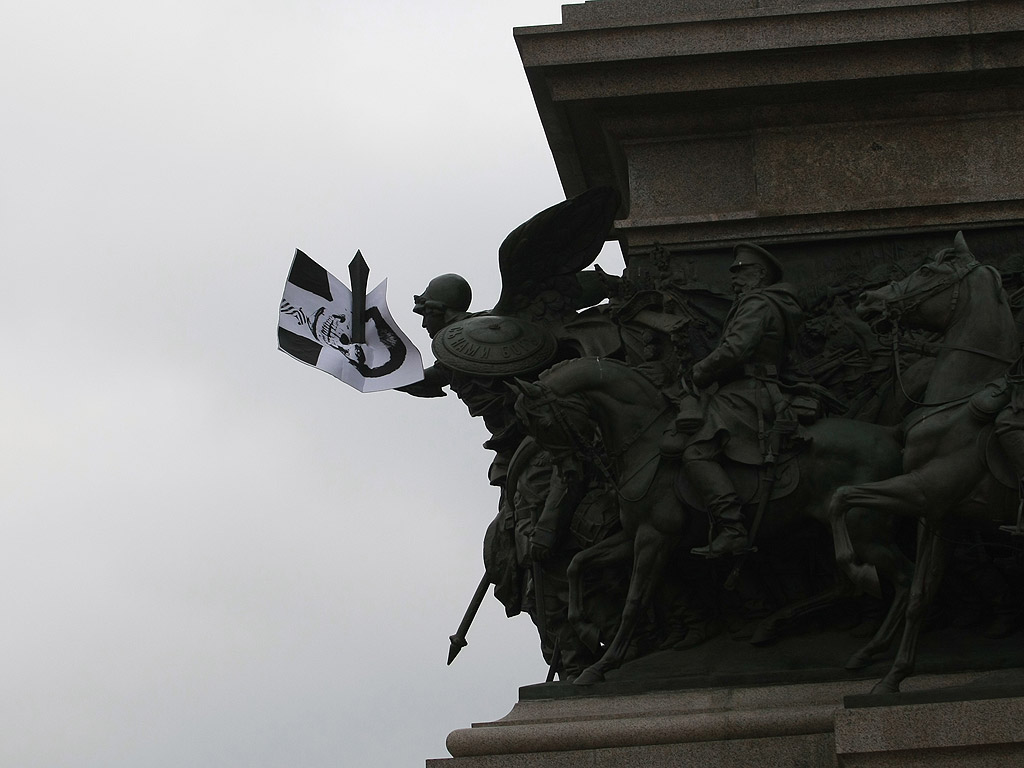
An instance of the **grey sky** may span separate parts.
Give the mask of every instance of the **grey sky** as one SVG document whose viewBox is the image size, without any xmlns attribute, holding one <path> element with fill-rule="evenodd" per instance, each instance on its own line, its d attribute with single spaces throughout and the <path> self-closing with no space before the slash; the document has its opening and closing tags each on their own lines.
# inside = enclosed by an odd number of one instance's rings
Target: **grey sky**
<svg viewBox="0 0 1024 768">
<path fill-rule="evenodd" d="M 0 28 L 0 241 L 3 275 L 0 475 L 1 765 L 27 768 L 414 765 L 442 755 L 448 731 L 505 714 L 520 686 L 543 677 L 535 633 L 525 616 L 510 621 L 489 597 L 456 664 L 444 667 L 448 641 L 481 574 L 481 538 L 498 496 L 486 483 L 485 431 L 455 398 L 417 400 L 392 392 L 363 395 L 275 350 L 277 306 L 293 250 L 298 246 L 340 276 L 358 247 L 371 265 L 370 286 L 388 276 L 391 311 L 429 359 L 429 344 L 409 301 L 439 272 L 460 271 L 475 287 L 474 309 L 491 307 L 499 292 L 495 250 L 511 228 L 563 197 L 510 32 L 513 26 L 558 22 L 558 0 L 435 3 L 189 0 L 137 3 L 107 1 L 6 3 Z"/>
</svg>

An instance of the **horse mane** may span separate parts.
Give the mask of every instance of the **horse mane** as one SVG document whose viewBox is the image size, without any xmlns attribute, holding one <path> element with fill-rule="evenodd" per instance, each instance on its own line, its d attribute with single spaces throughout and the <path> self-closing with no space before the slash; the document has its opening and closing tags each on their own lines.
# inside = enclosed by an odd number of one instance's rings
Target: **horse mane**
<svg viewBox="0 0 1024 768">
<path fill-rule="evenodd" d="M 1009 299 L 1003 285 L 1002 278 L 997 268 L 991 265 L 982 265 L 984 272 L 991 277 L 990 284 L 993 294 L 993 298 L 1001 305 L 1009 305 Z"/>
<path fill-rule="evenodd" d="M 553 383 L 557 384 L 565 376 L 564 372 L 569 369 L 570 376 L 573 369 L 585 367 L 588 371 L 610 366 L 619 368 L 626 372 L 637 374 L 634 368 L 621 361 L 609 358 L 597 357 L 579 357 L 557 362 L 542 372 L 538 378 L 538 382 L 550 388 Z M 554 378 L 554 382 L 549 381 Z"/>
<path fill-rule="evenodd" d="M 545 391 L 560 398 L 582 396 L 587 392 L 602 391 L 618 400 L 655 403 L 663 405 L 666 398 L 662 388 L 641 371 L 624 361 L 599 357 L 581 357 L 556 363 L 540 375 L 537 382 Z"/>
<path fill-rule="evenodd" d="M 560 361 L 555 363 L 541 373 L 537 379 L 542 382 L 565 367 L 567 365 L 576 362 L 584 358 L 571 358 L 566 360 Z"/>
<path fill-rule="evenodd" d="M 993 297 L 999 305 L 1007 305 L 1009 301 L 1002 282 L 1002 278 L 998 270 L 994 266 L 980 263 L 967 244 L 963 237 L 962 232 L 958 232 L 953 246 L 940 249 L 934 253 L 929 262 L 936 265 L 941 264 L 952 263 L 959 267 L 970 269 L 981 267 L 983 272 L 991 278 L 990 283 L 993 290 Z"/>
</svg>

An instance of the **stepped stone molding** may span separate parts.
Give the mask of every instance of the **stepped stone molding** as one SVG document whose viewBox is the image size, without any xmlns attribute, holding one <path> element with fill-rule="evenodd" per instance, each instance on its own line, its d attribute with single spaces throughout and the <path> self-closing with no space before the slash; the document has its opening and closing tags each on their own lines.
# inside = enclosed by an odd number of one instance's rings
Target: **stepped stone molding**
<svg viewBox="0 0 1024 768">
<path fill-rule="evenodd" d="M 727 247 L 742 239 L 793 241 L 914 233 L 959 227 L 1002 227 L 1024 223 L 1024 4 L 1012 0 L 796 2 L 792 0 L 675 3 L 598 0 L 563 7 L 563 24 L 515 29 L 515 37 L 566 195 L 603 183 L 618 187 L 625 197 L 616 231 L 628 255 L 658 243 L 693 250 Z"/>
</svg>

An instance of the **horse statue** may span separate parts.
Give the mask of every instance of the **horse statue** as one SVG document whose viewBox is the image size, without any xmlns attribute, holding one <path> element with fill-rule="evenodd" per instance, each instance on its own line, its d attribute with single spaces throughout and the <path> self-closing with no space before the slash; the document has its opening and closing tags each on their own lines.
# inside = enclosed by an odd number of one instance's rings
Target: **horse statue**
<svg viewBox="0 0 1024 768">
<path fill-rule="evenodd" d="M 1000 483 L 985 459 L 985 449 L 999 405 L 985 407 L 994 390 L 985 386 L 1005 375 L 1020 353 L 1017 330 L 997 269 L 978 263 L 968 248 L 961 232 L 956 235 L 953 246 L 939 251 L 908 277 L 863 295 L 857 310 L 862 316 L 892 323 L 894 361 L 899 381 L 899 324 L 942 333 L 932 374 L 917 409 L 904 420 L 905 445 L 902 474 L 870 483 L 845 484 L 836 490 L 829 513 L 838 522 L 853 509 L 867 509 L 920 520 L 912 582 L 905 600 L 898 595 L 878 633 L 857 655 L 852 666 L 863 664 L 889 646 L 892 631 L 905 619 L 902 641 L 890 671 L 874 686 L 873 693 L 898 692 L 901 681 L 913 673 L 918 639 L 929 603 L 934 598 L 950 555 L 951 543 L 945 534 L 951 520 L 986 522 L 1015 516 L 1019 502 L 1016 477 Z M 847 565 L 857 563 L 850 542 L 841 535 L 837 540 L 837 558 Z"/>
<path fill-rule="evenodd" d="M 641 614 L 650 601 L 668 561 L 680 543 L 697 544 L 706 536 L 706 516 L 683 501 L 677 493 L 679 460 L 660 457 L 659 444 L 665 429 L 675 420 L 675 408 L 656 385 L 626 363 L 591 356 L 559 363 L 541 375 L 537 384 L 521 383 L 515 410 L 529 433 L 559 461 L 587 456 L 604 468 L 618 494 L 621 531 L 578 553 L 568 567 L 569 591 L 568 620 L 591 647 L 597 647 L 597 630 L 587 622 L 582 605 L 582 572 L 589 567 L 633 558 L 632 572 L 619 626 L 600 659 L 581 673 L 575 682 L 582 685 L 596 682 L 622 663 Z M 797 458 L 800 481 L 790 495 L 768 503 L 761 529 L 767 537 L 800 518 L 812 518 L 829 526 L 828 505 L 837 486 L 881 480 L 900 470 L 900 446 L 893 428 L 846 419 L 823 419 L 808 428 L 809 442 Z M 898 584 L 911 567 L 894 546 L 877 547 L 874 542 L 890 540 L 890 521 L 884 514 L 857 519 L 855 551 L 861 564 L 857 579 L 860 584 L 879 573 Z M 850 594 L 852 583 L 837 578 L 836 585 L 821 595 L 803 601 L 798 610 L 808 612 L 832 604 L 837 598 Z M 599 431 L 607 462 L 592 452 L 594 425 Z"/>
</svg>

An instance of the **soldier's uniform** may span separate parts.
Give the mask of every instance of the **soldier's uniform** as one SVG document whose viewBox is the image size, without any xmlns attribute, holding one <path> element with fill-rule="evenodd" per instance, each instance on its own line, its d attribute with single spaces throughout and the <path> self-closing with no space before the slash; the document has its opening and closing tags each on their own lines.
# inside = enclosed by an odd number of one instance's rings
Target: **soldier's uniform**
<svg viewBox="0 0 1024 768">
<path fill-rule="evenodd" d="M 803 315 L 795 289 L 781 281 L 782 271 L 778 261 L 761 247 L 748 243 L 736 245 L 731 271 L 754 263 L 765 268 L 767 283 L 740 295 L 727 316 L 720 342 L 710 354 L 692 367 L 693 383 L 704 390 L 717 384 L 707 397 L 701 426 L 687 437 L 681 429 L 675 441 L 680 445 L 686 479 L 706 504 L 717 535 L 708 548 L 695 548 L 694 553 L 710 556 L 735 552 L 747 548 L 747 534 L 743 521 L 741 505 L 730 480 L 718 462 L 721 454 L 740 463 L 761 464 L 769 447 L 766 440 L 776 422 L 777 410 L 783 407 L 779 382 Z"/>
<path fill-rule="evenodd" d="M 719 346 L 692 368 L 693 383 L 703 388 L 717 382 L 718 390 L 710 397 L 703 426 L 688 440 L 688 446 L 700 442 L 713 442 L 730 458 L 741 463 L 760 464 L 765 450 L 759 437 L 773 420 L 779 374 L 784 370 L 788 351 L 793 342 L 802 314 L 794 289 L 791 285 L 777 283 L 753 291 L 739 298 L 728 315 Z"/>
</svg>

